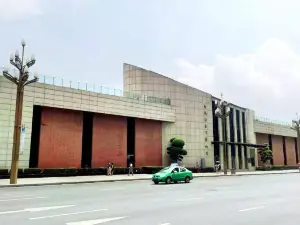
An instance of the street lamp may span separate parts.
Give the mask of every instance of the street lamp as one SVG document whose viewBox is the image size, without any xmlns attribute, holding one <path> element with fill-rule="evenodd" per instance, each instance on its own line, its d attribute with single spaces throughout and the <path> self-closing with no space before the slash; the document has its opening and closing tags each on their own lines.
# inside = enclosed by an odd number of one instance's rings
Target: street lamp
<svg viewBox="0 0 300 225">
<path fill-rule="evenodd" d="M 292 120 L 292 125 L 291 129 L 295 130 L 297 134 L 297 144 L 298 158 L 298 162 L 300 158 L 300 120 L 298 116 L 298 114 L 296 114 L 296 120 Z"/>
<path fill-rule="evenodd" d="M 230 113 L 229 103 L 223 100 L 223 94 L 221 94 L 221 99 L 220 101 L 216 100 L 215 103 L 217 106 L 216 110 L 215 111 L 215 115 L 220 118 L 221 118 L 222 124 L 222 142 L 224 150 L 223 152 L 224 164 L 224 172 L 225 176 L 227 174 L 228 164 L 228 160 L 227 143 L 227 139 L 226 124 L 226 120 Z"/>
<path fill-rule="evenodd" d="M 11 171 L 10 176 L 10 184 L 17 184 L 18 170 L 19 157 L 20 145 L 20 138 L 21 130 L 22 116 L 23 102 L 24 88 L 25 86 L 38 81 L 38 77 L 35 75 L 33 79 L 29 80 L 29 73 L 28 69 L 35 64 L 36 61 L 34 55 L 30 59 L 25 62 L 24 59 L 24 50 L 26 44 L 24 40 L 21 43 L 22 47 L 22 51 L 21 58 L 18 51 L 10 56 L 10 62 L 13 66 L 17 68 L 19 72 L 19 76 L 14 76 L 10 74 L 7 68 L 3 68 L 3 76 L 12 82 L 17 85 L 16 102 L 15 114 L 14 129 L 13 143 L 12 154 Z"/>
</svg>

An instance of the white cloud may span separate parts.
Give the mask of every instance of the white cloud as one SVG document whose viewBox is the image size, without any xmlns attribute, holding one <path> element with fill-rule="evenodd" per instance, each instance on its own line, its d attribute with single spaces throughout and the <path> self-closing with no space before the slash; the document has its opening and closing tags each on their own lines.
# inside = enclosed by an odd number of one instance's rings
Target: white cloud
<svg viewBox="0 0 300 225">
<path fill-rule="evenodd" d="M 41 14 L 42 12 L 41 5 L 41 1 L 39 0 L 0 0 L 0 19 L 10 19 L 8 20 L 15 19 L 21 19 L 27 16 Z"/>
<path fill-rule="evenodd" d="M 294 52 L 288 44 L 275 38 L 269 38 L 262 46 L 251 53 L 243 54 L 237 56 L 217 55 L 212 66 L 204 65 L 195 65 L 184 59 L 178 59 L 177 64 L 181 73 L 177 76 L 177 80 L 217 96 L 223 91 L 224 97 L 235 104 L 245 107 L 254 109 L 258 115 L 280 120 L 290 120 L 294 117 L 296 112 L 300 112 L 300 55 Z"/>
</svg>

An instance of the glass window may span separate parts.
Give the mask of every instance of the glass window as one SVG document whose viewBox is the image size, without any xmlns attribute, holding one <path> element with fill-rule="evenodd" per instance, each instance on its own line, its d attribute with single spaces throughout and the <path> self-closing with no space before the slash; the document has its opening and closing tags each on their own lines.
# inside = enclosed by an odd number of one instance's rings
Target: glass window
<svg viewBox="0 0 300 225">
<path fill-rule="evenodd" d="M 186 172 L 186 169 L 184 168 L 180 168 L 180 172 Z"/>
<path fill-rule="evenodd" d="M 174 168 L 172 172 L 176 172 L 174 171 L 179 172 L 179 168 L 177 167 L 178 168 Z"/>
</svg>

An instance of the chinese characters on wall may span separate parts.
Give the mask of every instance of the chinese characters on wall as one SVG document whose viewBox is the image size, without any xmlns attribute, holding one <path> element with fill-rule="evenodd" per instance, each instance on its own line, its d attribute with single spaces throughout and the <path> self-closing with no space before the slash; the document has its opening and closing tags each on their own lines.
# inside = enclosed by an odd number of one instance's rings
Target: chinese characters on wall
<svg viewBox="0 0 300 225">
<path fill-rule="evenodd" d="M 208 117 L 207 106 L 205 102 L 203 106 L 204 108 L 204 146 L 206 151 L 206 155 L 208 155 L 208 127 L 207 123 L 208 121 Z"/>
</svg>

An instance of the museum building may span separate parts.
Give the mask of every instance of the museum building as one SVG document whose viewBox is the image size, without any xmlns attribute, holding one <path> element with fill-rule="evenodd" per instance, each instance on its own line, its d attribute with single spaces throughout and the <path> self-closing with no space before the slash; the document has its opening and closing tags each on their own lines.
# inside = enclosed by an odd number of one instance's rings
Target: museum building
<svg viewBox="0 0 300 225">
<path fill-rule="evenodd" d="M 136 167 L 147 166 L 159 166 L 168 165 L 169 161 L 166 149 L 172 136 L 184 139 L 188 155 L 184 157 L 182 164 L 193 168 L 197 163 L 204 167 L 213 167 L 216 158 L 220 159 L 223 165 L 223 146 L 215 143 L 222 140 L 222 120 L 214 115 L 216 107 L 215 101 L 219 99 L 209 94 L 157 73 L 133 65 L 123 64 L 123 91 L 100 86 L 68 81 L 52 77 L 40 77 L 39 82 L 25 88 L 24 96 L 23 117 L 22 123 L 25 127 L 23 146 L 20 153 L 20 168 L 78 168 L 89 167 L 93 168 L 104 167 L 111 161 L 118 167 L 126 167 L 131 160 Z M 258 119 L 253 110 L 230 104 L 230 113 L 227 118 L 226 129 L 228 140 L 233 143 L 260 144 L 269 144 L 273 152 L 274 158 L 272 162 L 275 165 L 294 165 L 298 164 L 297 136 L 295 131 L 290 129 L 290 125 L 266 120 Z M 15 105 L 16 86 L 0 75 L 0 168 L 10 168 L 13 137 Z M 229 146 L 228 153 L 229 168 L 235 167 L 240 170 L 253 170 L 261 164 L 256 148 L 238 144 Z"/>
</svg>

